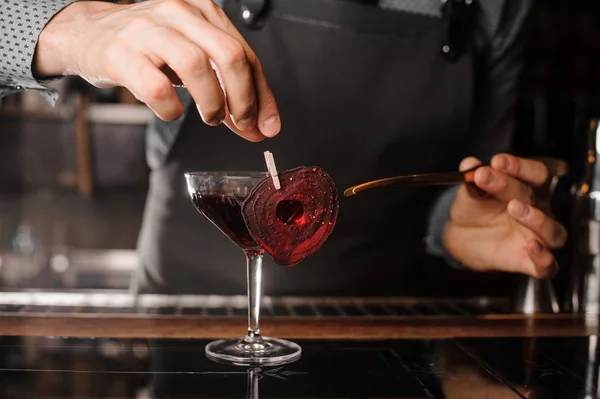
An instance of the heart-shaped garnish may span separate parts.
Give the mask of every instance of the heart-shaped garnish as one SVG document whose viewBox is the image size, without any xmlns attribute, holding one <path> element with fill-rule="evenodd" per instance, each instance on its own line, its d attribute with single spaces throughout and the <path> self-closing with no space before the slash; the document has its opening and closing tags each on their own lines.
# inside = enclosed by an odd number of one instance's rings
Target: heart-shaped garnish
<svg viewBox="0 0 600 399">
<path fill-rule="evenodd" d="M 301 167 L 278 173 L 281 189 L 277 190 L 270 176 L 260 181 L 253 189 L 242 205 L 243 216 L 247 227 L 252 236 L 273 258 L 277 264 L 289 266 L 295 265 L 319 250 L 332 232 L 336 222 L 339 204 L 337 188 L 329 175 L 319 167 Z"/>
</svg>

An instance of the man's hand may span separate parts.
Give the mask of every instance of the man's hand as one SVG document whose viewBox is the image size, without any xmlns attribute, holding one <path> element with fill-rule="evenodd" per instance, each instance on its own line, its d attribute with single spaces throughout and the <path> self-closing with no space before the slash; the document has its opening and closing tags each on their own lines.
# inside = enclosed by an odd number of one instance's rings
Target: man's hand
<svg viewBox="0 0 600 399">
<path fill-rule="evenodd" d="M 451 209 L 451 219 L 445 228 L 444 243 L 449 254 L 469 268 L 480 271 L 492 270 L 522 273 L 539 278 L 551 278 L 556 272 L 558 267 L 551 250 L 563 246 L 566 240 L 566 231 L 550 214 L 549 198 L 534 194 L 535 190 L 547 183 L 549 176 L 546 166 L 540 162 L 521 158 L 506 154 L 498 154 L 492 160 L 490 166 L 477 169 L 474 178 L 475 187 L 467 185 L 460 187 Z M 461 170 L 472 168 L 481 163 L 475 158 L 466 158 L 460 165 Z"/>
<path fill-rule="evenodd" d="M 125 86 L 141 101 L 147 104 L 161 119 L 169 121 L 177 119 L 183 112 L 183 105 L 173 88 L 173 84 L 184 84 L 196 103 L 204 122 L 210 125 L 218 125 L 223 122 L 236 133 L 251 141 L 256 141 L 275 136 L 280 130 L 279 112 L 274 98 L 255 54 L 221 9 L 210 0 L 154 0 L 129 5 L 120 5 L 94 1 L 74 2 L 59 13 L 49 22 L 40 35 L 34 61 L 34 72 L 37 77 L 76 74 L 98 87 Z"/>
</svg>

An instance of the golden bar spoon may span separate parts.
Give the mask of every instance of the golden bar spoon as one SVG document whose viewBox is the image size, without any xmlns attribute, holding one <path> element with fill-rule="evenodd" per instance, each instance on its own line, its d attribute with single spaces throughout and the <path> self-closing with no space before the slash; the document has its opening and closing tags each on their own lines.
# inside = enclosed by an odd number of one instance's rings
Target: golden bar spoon
<svg viewBox="0 0 600 399">
<path fill-rule="evenodd" d="M 409 186 L 430 185 L 447 185 L 467 183 L 473 183 L 475 172 L 479 167 L 489 166 L 489 164 L 483 164 L 464 171 L 458 171 L 437 173 L 405 175 L 385 178 L 367 182 L 350 187 L 344 191 L 344 196 L 348 197 L 369 189 L 391 185 Z M 532 159 L 537 160 L 545 164 L 549 171 L 550 177 L 560 177 L 567 173 L 567 163 L 562 160 L 550 157 L 533 157 Z"/>
<path fill-rule="evenodd" d="M 447 185 L 463 183 L 467 182 L 472 183 L 474 179 L 475 172 L 478 168 L 489 165 L 479 165 L 465 171 L 458 171 L 437 173 L 421 174 L 404 175 L 380 179 L 363 183 L 350 187 L 344 191 L 344 196 L 348 197 L 356 194 L 361 191 L 391 185 L 411 186 L 426 185 Z"/>
</svg>

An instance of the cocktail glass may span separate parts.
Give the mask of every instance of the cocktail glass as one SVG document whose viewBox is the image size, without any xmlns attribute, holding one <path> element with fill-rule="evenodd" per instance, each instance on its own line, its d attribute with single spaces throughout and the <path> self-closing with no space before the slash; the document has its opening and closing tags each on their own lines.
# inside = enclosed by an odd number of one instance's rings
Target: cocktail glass
<svg viewBox="0 0 600 399">
<path fill-rule="evenodd" d="M 296 343 L 281 339 L 262 336 L 259 325 L 260 309 L 262 297 L 262 264 L 264 249 L 253 239 L 246 226 L 242 213 L 241 205 L 256 184 L 262 179 L 268 176 L 267 172 L 190 172 L 185 174 L 188 190 L 195 208 L 245 252 L 247 271 L 248 329 L 246 336 L 238 339 L 223 339 L 211 342 L 206 347 L 206 354 L 210 359 L 230 364 L 245 366 L 286 364 L 297 360 L 301 354 L 301 348 Z"/>
</svg>

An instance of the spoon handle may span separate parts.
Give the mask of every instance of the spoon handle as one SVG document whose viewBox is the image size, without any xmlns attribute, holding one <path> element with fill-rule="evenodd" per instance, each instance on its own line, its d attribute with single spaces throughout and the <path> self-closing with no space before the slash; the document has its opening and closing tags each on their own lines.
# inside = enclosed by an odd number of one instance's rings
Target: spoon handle
<svg viewBox="0 0 600 399">
<path fill-rule="evenodd" d="M 416 186 L 423 185 L 448 185 L 469 182 L 473 182 L 475 171 L 484 165 L 479 165 L 465 171 L 458 171 L 437 173 L 421 174 L 405 175 L 386 178 L 371 181 L 350 187 L 344 191 L 344 196 L 348 197 L 357 194 L 358 192 L 373 188 L 391 185 Z"/>
</svg>

